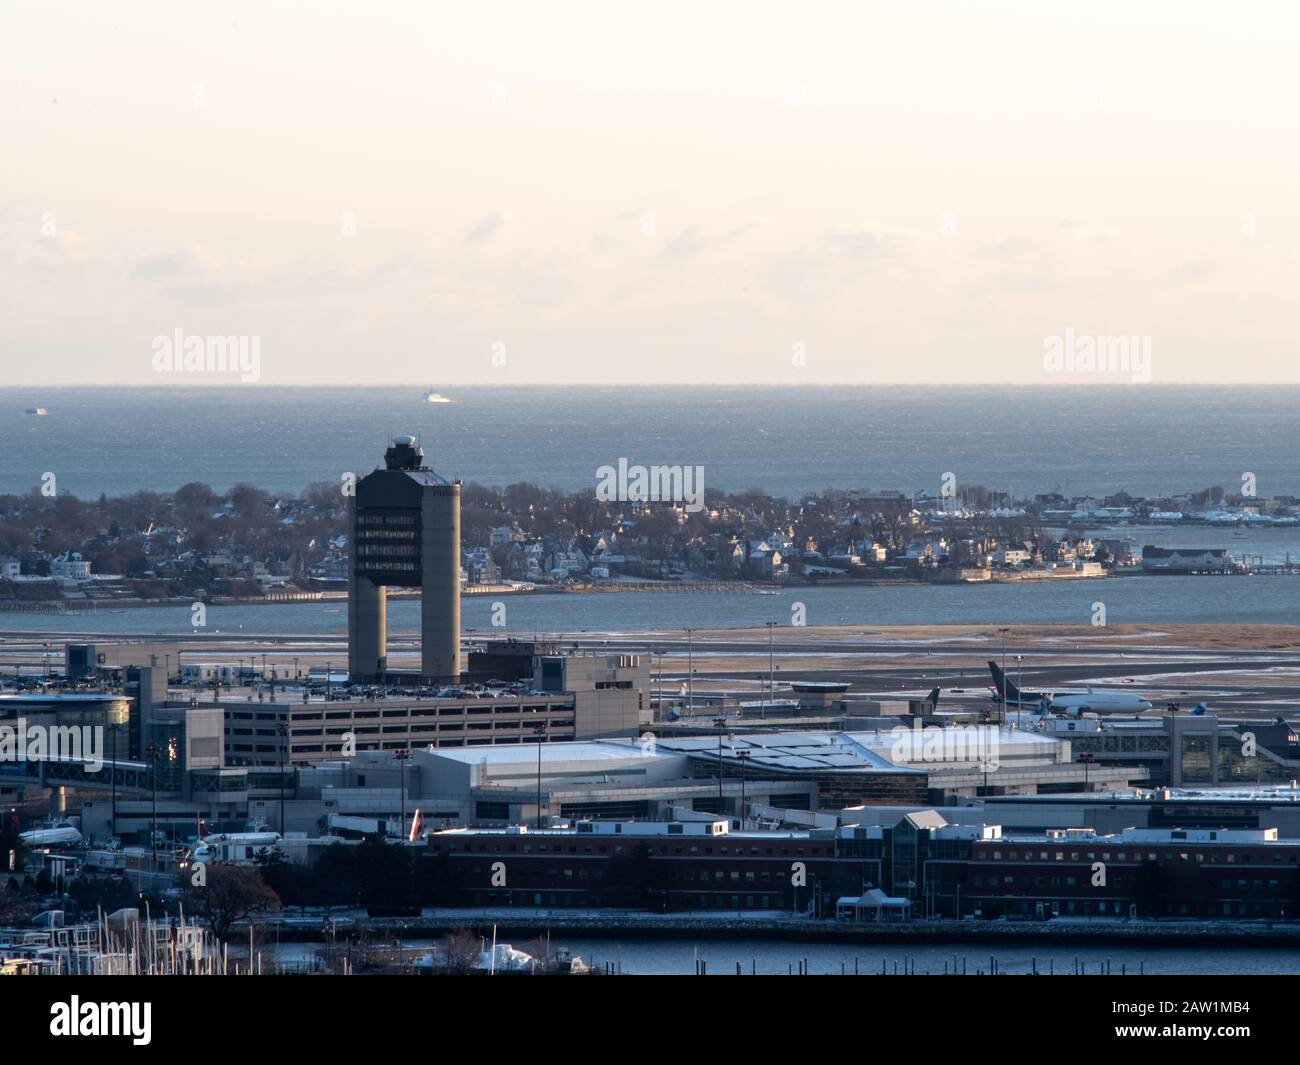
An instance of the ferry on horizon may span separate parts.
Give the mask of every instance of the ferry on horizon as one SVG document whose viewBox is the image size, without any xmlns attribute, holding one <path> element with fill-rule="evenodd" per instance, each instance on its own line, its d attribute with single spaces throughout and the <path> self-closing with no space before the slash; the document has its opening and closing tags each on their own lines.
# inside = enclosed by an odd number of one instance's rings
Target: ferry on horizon
<svg viewBox="0 0 1300 1065">
<path fill-rule="evenodd" d="M 453 402 L 447 397 L 443 396 L 437 392 L 431 389 L 425 396 L 426 403 L 448 403 Z"/>
</svg>

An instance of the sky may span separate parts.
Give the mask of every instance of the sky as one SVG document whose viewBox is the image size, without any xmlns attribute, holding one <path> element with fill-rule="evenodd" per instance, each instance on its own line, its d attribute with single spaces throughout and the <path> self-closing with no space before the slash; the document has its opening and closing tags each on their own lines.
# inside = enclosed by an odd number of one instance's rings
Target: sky
<svg viewBox="0 0 1300 1065">
<path fill-rule="evenodd" d="M 247 384 L 419 383 L 445 392 L 458 384 L 1141 383 L 1299 382 L 1300 12 L 1285 4 L 795 3 L 385 2 L 4 2 L 0 21 L 0 384 L 231 384 L 219 369 L 158 370 L 158 338 L 255 338 L 259 365 Z M 1061 343 L 1115 337 L 1150 355 L 1144 373 L 1044 362 Z"/>
</svg>

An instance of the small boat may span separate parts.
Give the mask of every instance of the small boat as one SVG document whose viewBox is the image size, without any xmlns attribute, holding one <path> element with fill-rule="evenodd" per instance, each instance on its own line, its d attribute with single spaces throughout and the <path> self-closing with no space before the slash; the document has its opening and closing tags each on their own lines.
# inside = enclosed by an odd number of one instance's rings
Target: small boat
<svg viewBox="0 0 1300 1065">
<path fill-rule="evenodd" d="M 453 401 L 435 391 L 431 390 L 425 395 L 425 401 L 429 403 L 449 403 Z"/>
<path fill-rule="evenodd" d="M 564 948 L 556 950 L 554 968 L 557 973 L 577 975 L 586 974 L 592 971 L 592 967 L 579 956 Z"/>
<path fill-rule="evenodd" d="M 27 408 L 25 413 L 30 415 L 43 416 L 48 413 L 47 409 L 42 407 Z"/>
<path fill-rule="evenodd" d="M 517 973 L 530 972 L 534 966 L 535 960 L 532 956 L 505 943 L 498 943 L 488 950 L 480 952 L 472 963 L 472 968 L 477 971 Z"/>
</svg>

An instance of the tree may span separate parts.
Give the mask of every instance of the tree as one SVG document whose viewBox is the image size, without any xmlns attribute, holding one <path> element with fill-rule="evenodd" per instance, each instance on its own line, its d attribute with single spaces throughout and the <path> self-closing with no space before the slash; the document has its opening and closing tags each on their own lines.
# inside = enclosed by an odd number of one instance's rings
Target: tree
<svg viewBox="0 0 1300 1065">
<path fill-rule="evenodd" d="M 314 901 L 328 905 L 354 906 L 360 904 L 360 888 L 357 872 L 357 865 L 353 852 L 356 849 L 338 842 L 325 848 L 313 866 L 310 881 L 313 891 Z"/>
<path fill-rule="evenodd" d="M 99 908 L 106 914 L 134 905 L 138 897 L 136 892 L 125 878 L 115 877 L 86 877 L 82 876 L 69 885 L 68 894 L 84 911 L 93 911 Z"/>
<path fill-rule="evenodd" d="M 18 819 L 15 815 L 6 819 L 4 826 L 0 833 L 0 870 L 11 870 L 16 873 L 21 871 L 25 864 L 25 845 L 21 838 Z"/>
<path fill-rule="evenodd" d="M 190 482 L 180 487 L 174 494 L 174 500 L 177 506 L 184 507 L 209 507 L 218 502 L 220 497 L 206 483 Z"/>
<path fill-rule="evenodd" d="M 192 888 L 187 905 L 191 912 L 207 922 L 215 938 L 224 943 L 235 924 L 252 916 L 282 909 L 281 900 L 263 879 L 256 867 L 225 864 L 218 864 L 207 867 L 206 885 Z"/>
<path fill-rule="evenodd" d="M 366 837 L 355 850 L 359 885 L 362 901 L 367 904 L 379 906 L 401 906 L 413 904 L 415 897 L 410 851 L 408 847 L 387 843 L 378 835 Z"/>
<path fill-rule="evenodd" d="M 228 497 L 231 505 L 241 517 L 260 517 L 264 515 L 269 504 L 269 497 L 268 493 L 250 484 L 241 482 L 231 487 Z"/>
<path fill-rule="evenodd" d="M 456 974 L 464 974 L 470 972 L 481 951 L 480 939 L 464 928 L 453 931 L 443 939 L 442 950 L 444 965 L 449 972 Z"/>
<path fill-rule="evenodd" d="M 303 906 L 309 904 L 311 889 L 307 867 L 292 864 L 278 851 L 267 848 L 256 852 L 254 858 L 263 880 L 271 890 L 275 892 L 285 906 Z"/>
</svg>

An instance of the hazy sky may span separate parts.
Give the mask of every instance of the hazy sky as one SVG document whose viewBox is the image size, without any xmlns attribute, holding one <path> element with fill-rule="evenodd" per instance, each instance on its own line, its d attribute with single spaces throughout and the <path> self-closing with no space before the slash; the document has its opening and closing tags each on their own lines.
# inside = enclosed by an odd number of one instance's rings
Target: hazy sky
<svg viewBox="0 0 1300 1065">
<path fill-rule="evenodd" d="M 0 383 L 169 383 L 152 369 L 153 338 L 174 333 L 259 337 L 262 382 L 554 383 L 671 381 L 784 383 L 1116 380 L 1113 376 L 1044 372 L 1045 338 L 1064 335 L 1149 337 L 1152 381 L 1300 381 L 1300 157 L 1300 16 L 1292 5 L 960 3 L 549 2 L 121 3 L 5 0 L 0 26 Z"/>
</svg>

